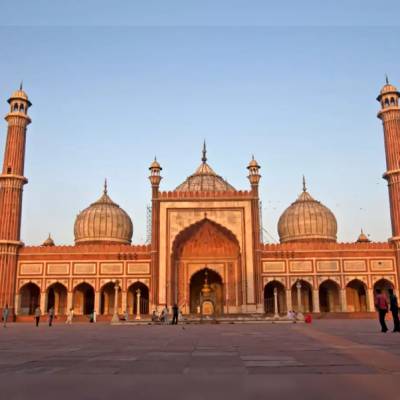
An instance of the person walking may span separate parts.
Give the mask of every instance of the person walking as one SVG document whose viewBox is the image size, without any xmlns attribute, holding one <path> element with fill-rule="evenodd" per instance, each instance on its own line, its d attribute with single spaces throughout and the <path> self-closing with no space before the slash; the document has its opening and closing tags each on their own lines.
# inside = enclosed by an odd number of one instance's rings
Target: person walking
<svg viewBox="0 0 400 400">
<path fill-rule="evenodd" d="M 40 326 L 39 325 L 41 314 L 41 310 L 39 306 L 38 306 L 35 308 L 34 315 L 36 327 Z"/>
<path fill-rule="evenodd" d="M 375 306 L 378 312 L 379 316 L 379 320 L 381 327 L 381 332 L 385 333 L 389 330 L 388 329 L 385 322 L 385 318 L 386 314 L 388 311 L 388 302 L 386 296 L 382 293 L 381 289 L 377 289 L 376 292 L 377 294 L 375 300 Z"/>
<path fill-rule="evenodd" d="M 93 323 L 96 323 L 97 321 L 97 315 L 96 310 L 93 310 L 92 316 L 93 318 Z"/>
<path fill-rule="evenodd" d="M 2 314 L 3 323 L 3 327 L 6 328 L 7 326 L 7 321 L 9 313 L 9 310 L 8 305 L 7 303 L 3 309 Z"/>
<path fill-rule="evenodd" d="M 48 312 L 48 321 L 49 327 L 52 327 L 53 320 L 55 316 L 55 312 L 54 307 L 51 307 Z"/>
<path fill-rule="evenodd" d="M 73 316 L 74 312 L 73 308 L 70 308 L 70 309 L 67 316 L 66 324 L 72 324 Z"/>
<path fill-rule="evenodd" d="M 176 303 L 175 303 L 172 309 L 173 311 L 173 315 L 172 324 L 178 324 L 178 321 L 179 309 Z"/>
<path fill-rule="evenodd" d="M 397 297 L 394 293 L 393 289 L 392 288 L 388 290 L 389 292 L 390 312 L 391 310 L 394 325 L 393 328 L 393 332 L 400 332 L 400 324 L 398 312 L 398 301 Z"/>
</svg>

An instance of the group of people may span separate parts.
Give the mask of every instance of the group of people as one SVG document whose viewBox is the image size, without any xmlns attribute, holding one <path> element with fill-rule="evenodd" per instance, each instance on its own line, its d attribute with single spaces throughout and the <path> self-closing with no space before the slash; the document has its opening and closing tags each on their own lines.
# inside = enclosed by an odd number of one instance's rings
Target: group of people
<svg viewBox="0 0 400 400">
<path fill-rule="evenodd" d="M 156 310 L 153 310 L 151 320 L 152 318 L 152 322 L 157 323 L 161 322 L 160 323 L 168 325 L 169 323 L 169 310 L 167 305 L 165 305 L 162 310 L 160 314 L 158 314 Z M 172 315 L 173 317 L 171 323 L 172 325 L 176 325 L 178 324 L 178 320 L 183 321 L 183 316 L 176 303 L 172 308 Z"/>
<path fill-rule="evenodd" d="M 381 289 L 377 289 L 376 292 L 375 302 L 375 306 L 378 312 L 380 325 L 381 325 L 381 332 L 386 333 L 388 330 L 385 319 L 386 315 L 389 311 L 389 309 L 392 314 L 393 324 L 393 332 L 400 332 L 400 324 L 398 312 L 399 312 L 398 305 L 398 301 L 397 297 L 394 293 L 393 289 L 388 289 L 389 295 L 389 300 L 386 296 Z"/>
</svg>

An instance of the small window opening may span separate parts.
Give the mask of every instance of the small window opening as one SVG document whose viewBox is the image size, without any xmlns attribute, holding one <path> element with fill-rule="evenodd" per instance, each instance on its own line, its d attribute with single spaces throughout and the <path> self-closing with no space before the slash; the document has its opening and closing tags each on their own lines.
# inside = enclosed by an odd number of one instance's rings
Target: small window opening
<svg viewBox="0 0 400 400">
<path fill-rule="evenodd" d="M 12 170 L 12 168 L 11 167 L 7 167 L 7 174 L 11 174 Z"/>
<path fill-rule="evenodd" d="M 24 110 L 24 106 L 22 103 L 19 108 L 19 110 L 23 112 Z"/>
<path fill-rule="evenodd" d="M 18 105 L 19 104 L 15 103 L 13 109 L 14 111 L 18 111 Z"/>
</svg>

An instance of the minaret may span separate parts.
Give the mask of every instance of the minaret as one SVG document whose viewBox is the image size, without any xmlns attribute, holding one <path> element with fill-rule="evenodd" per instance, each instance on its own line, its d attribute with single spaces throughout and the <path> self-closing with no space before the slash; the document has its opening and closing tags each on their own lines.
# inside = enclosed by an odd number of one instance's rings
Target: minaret
<svg viewBox="0 0 400 400">
<path fill-rule="evenodd" d="M 260 171 L 260 166 L 253 156 L 247 167 L 249 173 L 248 178 L 250 182 L 252 198 L 251 203 L 252 227 L 253 245 L 253 261 L 255 274 L 254 279 L 256 298 L 256 303 L 262 308 L 263 299 L 260 293 L 263 293 L 262 282 L 260 278 L 262 274 L 261 267 L 260 251 L 259 251 L 261 243 L 261 229 L 260 212 L 259 189 L 259 183 L 261 178 Z"/>
<path fill-rule="evenodd" d="M 149 168 L 150 172 L 149 180 L 150 180 L 152 188 L 152 214 L 151 237 L 151 272 L 152 280 L 150 302 L 155 305 L 158 304 L 158 287 L 153 283 L 157 282 L 158 276 L 159 252 L 159 217 L 160 211 L 159 198 L 159 186 L 162 178 L 160 173 L 162 169 L 160 165 L 155 157 Z"/>
<path fill-rule="evenodd" d="M 0 308 L 8 304 L 12 314 L 15 314 L 15 306 L 14 304 L 15 296 L 17 260 L 17 255 L 19 248 L 23 244 L 20 240 L 21 219 L 22 205 L 22 198 L 23 186 L 28 182 L 24 175 L 24 168 L 26 133 L 27 126 L 31 121 L 28 115 L 28 109 L 31 105 L 27 95 L 22 89 L 22 83 L 20 89 L 13 93 L 8 102 L 10 105 L 10 110 L 4 119 L 8 122 L 8 127 L 2 174 L 0 176 Z"/>
<path fill-rule="evenodd" d="M 392 230 L 392 240 L 396 242 L 400 242 L 400 113 L 399 100 L 400 94 L 395 86 L 391 85 L 386 76 L 386 82 L 377 98 L 381 105 L 381 109 L 378 113 L 378 118 L 382 120 L 384 132 L 384 136 L 386 159 L 386 171 L 383 176 L 387 181 L 388 185 L 390 206 Z"/>
</svg>

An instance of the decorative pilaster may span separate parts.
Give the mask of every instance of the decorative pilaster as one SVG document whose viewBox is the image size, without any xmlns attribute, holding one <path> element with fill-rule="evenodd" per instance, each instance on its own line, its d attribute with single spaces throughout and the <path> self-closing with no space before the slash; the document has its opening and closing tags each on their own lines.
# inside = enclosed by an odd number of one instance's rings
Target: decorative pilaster
<svg viewBox="0 0 400 400">
<path fill-rule="evenodd" d="M 313 292 L 313 312 L 318 313 L 320 313 L 319 293 L 319 290 L 317 289 L 313 289 L 312 294 Z"/>
</svg>

